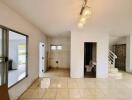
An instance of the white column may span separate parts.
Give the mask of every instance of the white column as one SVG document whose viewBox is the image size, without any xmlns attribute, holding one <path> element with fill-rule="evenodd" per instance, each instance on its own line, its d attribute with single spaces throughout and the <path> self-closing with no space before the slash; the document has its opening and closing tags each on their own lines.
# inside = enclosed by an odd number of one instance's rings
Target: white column
<svg viewBox="0 0 132 100">
<path fill-rule="evenodd" d="M 97 53 L 96 58 L 97 56 L 97 62 L 96 77 L 99 78 L 106 78 L 108 75 L 108 52 L 109 38 L 107 34 L 92 33 L 84 32 L 73 31 L 71 34 L 71 57 L 70 74 L 71 78 L 83 78 L 84 76 L 84 42 L 96 42 L 97 44 Z"/>
</svg>

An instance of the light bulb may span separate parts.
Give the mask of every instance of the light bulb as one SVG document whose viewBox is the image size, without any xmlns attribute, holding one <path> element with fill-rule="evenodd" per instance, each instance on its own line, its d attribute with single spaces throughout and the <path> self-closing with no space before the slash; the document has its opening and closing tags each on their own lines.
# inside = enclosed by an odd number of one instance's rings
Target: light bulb
<svg viewBox="0 0 132 100">
<path fill-rule="evenodd" d="M 82 23 L 86 23 L 86 17 L 81 16 L 80 21 Z"/>
<path fill-rule="evenodd" d="M 79 28 L 83 28 L 84 24 L 80 22 L 79 21 L 78 26 Z"/>
<path fill-rule="evenodd" d="M 84 16 L 90 16 L 92 13 L 91 8 L 89 7 L 85 7 L 82 14 Z"/>
</svg>

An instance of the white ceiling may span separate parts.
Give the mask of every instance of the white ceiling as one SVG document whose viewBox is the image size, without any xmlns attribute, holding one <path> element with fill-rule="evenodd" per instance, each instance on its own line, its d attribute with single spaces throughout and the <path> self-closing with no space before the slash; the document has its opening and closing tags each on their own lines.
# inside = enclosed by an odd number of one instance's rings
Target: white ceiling
<svg viewBox="0 0 132 100">
<path fill-rule="evenodd" d="M 82 0 L 4 0 L 2 1 L 15 10 L 37 27 L 42 31 L 49 36 L 55 36 L 60 35 L 60 34 L 65 36 L 70 30 L 77 27 L 77 22 L 79 18 L 80 9 L 82 4 Z M 89 1 L 89 5 L 92 7 L 93 13 L 93 14 L 90 19 L 89 18 L 84 29 L 91 30 L 96 30 L 109 33 L 113 35 L 126 35 L 132 32 L 132 28 L 129 26 L 132 26 L 132 0 L 87 0 Z"/>
</svg>

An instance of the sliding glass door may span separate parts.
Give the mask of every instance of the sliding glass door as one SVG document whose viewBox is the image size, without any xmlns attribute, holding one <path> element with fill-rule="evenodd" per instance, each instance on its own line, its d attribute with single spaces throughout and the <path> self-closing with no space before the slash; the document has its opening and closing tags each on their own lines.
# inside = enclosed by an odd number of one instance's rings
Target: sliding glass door
<svg viewBox="0 0 132 100">
<path fill-rule="evenodd" d="M 4 26 L 0 26 L 0 86 L 4 84 L 7 84 L 9 88 L 13 86 L 22 80 L 27 77 L 28 73 L 27 69 L 28 63 L 28 36 L 24 34 L 13 30 L 5 27 Z"/>
<path fill-rule="evenodd" d="M 5 30 L 1 28 L 0 29 L 0 86 L 7 83 L 8 79 L 7 81 L 7 68 L 8 62 L 7 64 L 8 60 L 8 56 L 7 58 L 8 55 L 7 48 L 7 38 L 5 37 L 8 37 L 7 34 L 6 30 Z"/>
</svg>

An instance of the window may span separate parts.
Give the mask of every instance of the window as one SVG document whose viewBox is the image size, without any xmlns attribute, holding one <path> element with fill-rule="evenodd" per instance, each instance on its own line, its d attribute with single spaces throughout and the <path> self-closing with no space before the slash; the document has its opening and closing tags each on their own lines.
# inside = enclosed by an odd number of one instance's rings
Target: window
<svg viewBox="0 0 132 100">
<path fill-rule="evenodd" d="M 51 45 L 51 50 L 62 50 L 62 46 L 60 45 Z"/>
<path fill-rule="evenodd" d="M 56 46 L 54 45 L 55 46 L 51 46 L 51 50 L 56 50 Z"/>
<path fill-rule="evenodd" d="M 58 44 L 57 49 L 58 50 L 62 50 L 62 46 L 59 46 Z"/>
</svg>

